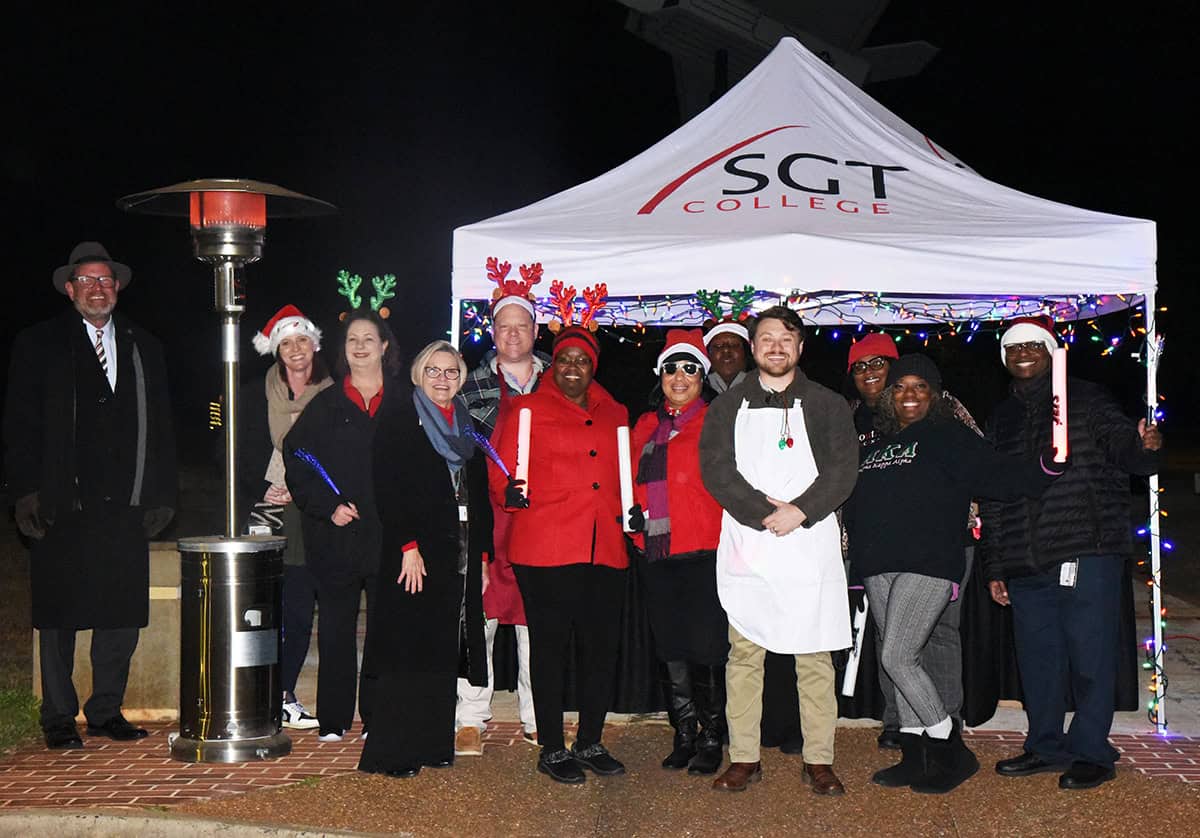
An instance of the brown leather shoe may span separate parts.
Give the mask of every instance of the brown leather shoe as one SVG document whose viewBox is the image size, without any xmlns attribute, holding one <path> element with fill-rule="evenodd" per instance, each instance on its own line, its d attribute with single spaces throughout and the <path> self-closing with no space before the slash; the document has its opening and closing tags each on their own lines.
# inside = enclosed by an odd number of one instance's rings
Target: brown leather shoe
<svg viewBox="0 0 1200 838">
<path fill-rule="evenodd" d="M 845 794 L 845 788 L 832 769 L 831 765 L 806 764 L 803 770 L 802 779 L 807 783 L 811 783 L 813 793 L 820 795 L 839 796 Z"/>
<path fill-rule="evenodd" d="M 744 791 L 749 783 L 761 780 L 762 775 L 761 762 L 752 763 L 731 763 L 728 769 L 712 783 L 715 790 L 731 791 Z"/>
</svg>

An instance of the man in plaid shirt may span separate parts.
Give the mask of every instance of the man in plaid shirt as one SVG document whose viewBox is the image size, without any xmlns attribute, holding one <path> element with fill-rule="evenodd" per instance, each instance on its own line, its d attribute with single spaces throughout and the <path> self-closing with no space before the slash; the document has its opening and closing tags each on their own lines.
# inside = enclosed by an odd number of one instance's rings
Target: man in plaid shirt
<svg viewBox="0 0 1200 838">
<path fill-rule="evenodd" d="M 529 671 L 529 643 L 523 605 L 507 555 L 508 512 L 495 508 L 494 557 L 485 570 L 488 581 L 484 596 L 485 638 L 488 654 L 488 686 L 473 688 L 465 678 L 458 681 L 455 751 L 457 755 L 478 755 L 482 753 L 481 734 L 491 716 L 490 705 L 494 688 L 493 645 L 499 623 L 514 625 L 516 629 L 518 660 L 518 699 L 525 740 L 536 743 L 536 725 Z M 522 296 L 503 296 L 494 303 L 492 332 L 495 346 L 466 378 L 461 393 L 480 432 L 491 436 L 503 403 L 515 396 L 533 392 L 543 371 L 552 363 L 548 355 L 533 351 L 537 328 L 532 307 Z"/>
</svg>

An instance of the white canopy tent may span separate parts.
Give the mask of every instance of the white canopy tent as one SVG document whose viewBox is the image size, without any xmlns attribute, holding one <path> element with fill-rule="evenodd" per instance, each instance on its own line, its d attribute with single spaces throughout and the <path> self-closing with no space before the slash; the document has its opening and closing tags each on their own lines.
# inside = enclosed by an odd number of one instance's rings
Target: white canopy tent
<svg viewBox="0 0 1200 838">
<path fill-rule="evenodd" d="M 541 262 L 547 275 L 578 287 L 606 282 L 610 301 L 599 319 L 618 323 L 699 323 L 705 316 L 694 296 L 696 290 L 754 286 L 761 307 L 785 300 L 815 324 L 983 321 L 1042 311 L 1063 322 L 1145 303 L 1147 404 L 1155 405 L 1158 343 L 1154 325 L 1156 239 L 1154 222 L 1084 210 L 1025 194 L 985 179 L 862 92 L 792 38 L 784 38 L 760 65 L 711 107 L 630 161 L 594 179 L 519 209 L 454 230 L 451 338 L 458 343 L 463 300 L 487 300 L 495 289 L 483 266 L 490 255 L 517 263 Z M 1155 614 L 1161 609 L 1157 479 L 1152 477 L 1150 530 Z M 1156 619 L 1155 664 L 1161 667 L 1161 632 Z M 1156 718 L 1165 726 L 1160 701 Z"/>
</svg>

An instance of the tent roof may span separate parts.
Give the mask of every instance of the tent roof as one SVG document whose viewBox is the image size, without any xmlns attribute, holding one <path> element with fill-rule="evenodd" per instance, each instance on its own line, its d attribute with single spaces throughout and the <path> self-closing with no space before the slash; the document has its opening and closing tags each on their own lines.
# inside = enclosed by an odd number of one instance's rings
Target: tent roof
<svg viewBox="0 0 1200 838">
<path fill-rule="evenodd" d="M 455 298 L 486 299 L 494 289 L 483 266 L 490 255 L 517 263 L 541 262 L 548 276 L 578 287 L 606 282 L 616 319 L 656 322 L 703 319 L 691 297 L 697 289 L 728 289 L 750 284 L 774 301 L 785 297 L 817 322 L 844 322 L 847 316 L 871 321 L 988 319 L 1047 307 L 1063 320 L 1124 307 L 1155 286 L 1155 223 L 1084 210 L 1021 193 L 983 178 L 844 79 L 796 41 L 785 37 L 760 65 L 711 107 L 632 160 L 594 179 L 523 208 L 455 230 L 452 287 Z"/>
</svg>

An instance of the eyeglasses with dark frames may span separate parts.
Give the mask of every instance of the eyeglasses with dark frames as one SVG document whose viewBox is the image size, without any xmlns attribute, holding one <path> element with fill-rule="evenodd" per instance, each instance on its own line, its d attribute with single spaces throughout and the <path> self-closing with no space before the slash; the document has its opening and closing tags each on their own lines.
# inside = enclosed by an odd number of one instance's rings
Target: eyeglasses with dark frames
<svg viewBox="0 0 1200 838">
<path fill-rule="evenodd" d="M 890 359 L 883 356 L 877 356 L 869 359 L 857 361 L 852 364 L 850 368 L 853 374 L 861 374 L 870 371 L 877 371 L 881 370 L 888 364 Z"/>
<path fill-rule="evenodd" d="M 1046 349 L 1045 343 L 1041 341 L 1030 341 L 1026 342 L 1009 344 L 1004 347 L 1006 352 L 1025 353 L 1035 354 Z"/>
</svg>

